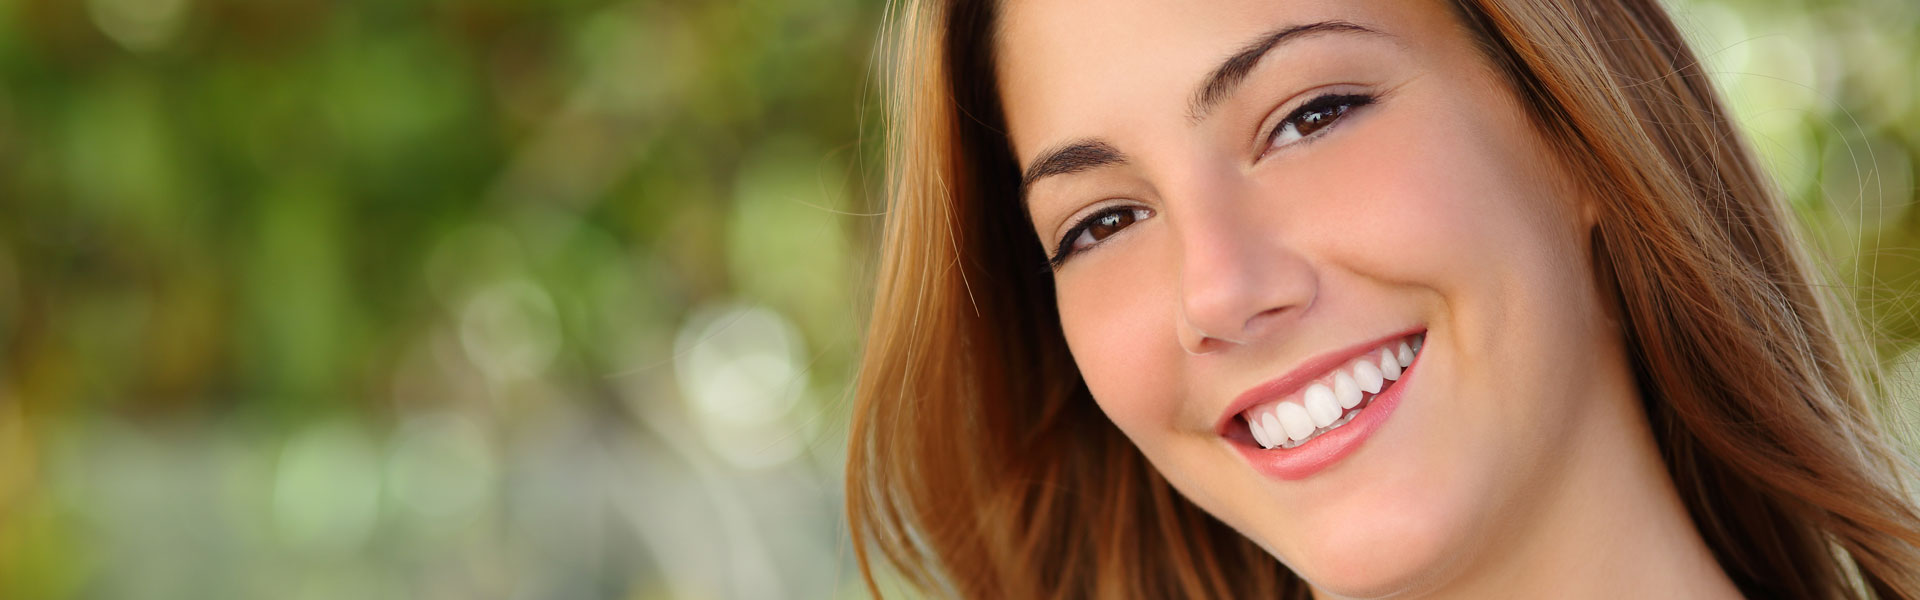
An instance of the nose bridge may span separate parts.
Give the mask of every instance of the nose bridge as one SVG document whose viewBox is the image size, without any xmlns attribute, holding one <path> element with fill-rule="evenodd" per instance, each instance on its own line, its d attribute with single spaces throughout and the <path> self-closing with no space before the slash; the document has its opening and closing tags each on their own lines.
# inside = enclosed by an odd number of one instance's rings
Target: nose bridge
<svg viewBox="0 0 1920 600">
<path fill-rule="evenodd" d="M 1222 343 L 1246 343 L 1268 331 L 1270 323 L 1309 303 L 1314 293 L 1313 276 L 1305 260 L 1287 243 L 1274 209 L 1261 203 L 1277 200 L 1254 198 L 1244 187 L 1215 179 L 1198 181 L 1188 187 L 1187 198 L 1176 211 L 1175 228 L 1180 250 L 1180 315 L 1191 332 L 1183 332 L 1182 340 L 1190 346 Z"/>
</svg>

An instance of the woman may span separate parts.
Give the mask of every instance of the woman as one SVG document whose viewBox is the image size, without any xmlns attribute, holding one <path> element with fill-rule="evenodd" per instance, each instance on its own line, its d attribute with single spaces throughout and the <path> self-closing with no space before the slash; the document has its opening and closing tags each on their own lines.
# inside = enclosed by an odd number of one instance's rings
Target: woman
<svg viewBox="0 0 1920 600">
<path fill-rule="evenodd" d="M 869 543 L 915 588 L 970 598 L 1097 597 L 1920 597 L 1920 522 L 1905 478 L 1911 467 L 1872 418 L 1873 387 L 1789 229 L 1789 217 L 1663 10 L 1650 0 L 1188 2 L 949 1 L 900 6 L 893 25 L 888 229 L 851 434 L 848 511 L 870 586 Z"/>
</svg>

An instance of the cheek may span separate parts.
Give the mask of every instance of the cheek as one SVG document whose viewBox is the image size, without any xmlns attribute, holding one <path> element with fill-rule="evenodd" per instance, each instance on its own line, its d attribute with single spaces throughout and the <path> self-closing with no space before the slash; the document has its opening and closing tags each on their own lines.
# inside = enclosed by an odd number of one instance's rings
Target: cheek
<svg viewBox="0 0 1920 600">
<path fill-rule="evenodd" d="M 1423 431 L 1422 447 L 1433 448 L 1422 474 L 1410 474 L 1405 489 L 1443 490 L 1427 508 L 1437 523 L 1462 523 L 1457 514 L 1484 514 L 1479 506 L 1509 504 L 1524 496 L 1591 409 L 1579 407 L 1584 374 L 1567 372 L 1564 366 L 1589 362 L 1604 329 L 1577 206 L 1577 191 L 1545 158 L 1552 152 L 1513 106 L 1508 112 L 1488 111 L 1475 119 L 1438 117 L 1411 112 L 1379 130 L 1402 134 L 1394 139 L 1368 145 L 1382 167 L 1376 175 L 1360 178 L 1352 196 L 1356 211 L 1375 216 L 1369 225 L 1379 243 L 1338 241 L 1339 262 L 1366 270 L 1367 279 L 1426 294 L 1434 301 L 1432 317 L 1451 348 L 1435 366 L 1447 392 L 1433 396 L 1442 409 L 1415 406 L 1400 414 L 1410 418 L 1447 416 L 1457 427 Z M 1451 97 L 1472 98 L 1471 92 L 1455 90 Z M 1434 530 L 1439 540 L 1459 533 Z"/>
<path fill-rule="evenodd" d="M 1369 280 L 1432 292 L 1443 304 L 1468 344 L 1485 348 L 1502 332 L 1558 317 L 1536 313 L 1545 308 L 1581 308 L 1591 281 L 1572 190 L 1543 159 L 1551 150 L 1533 134 L 1516 105 L 1466 118 L 1471 101 L 1455 107 L 1432 99 L 1418 102 L 1435 110 L 1401 110 L 1368 125 L 1366 140 L 1343 146 L 1338 168 L 1345 175 L 1321 179 L 1339 185 L 1321 192 L 1342 200 L 1320 205 L 1308 221 L 1340 224 L 1321 240 L 1331 264 L 1344 265 Z M 1475 97 L 1468 91 L 1451 91 L 1452 97 Z"/>
<path fill-rule="evenodd" d="M 1166 272 L 1135 260 L 1151 255 L 1128 251 L 1129 277 L 1092 276 L 1092 272 L 1110 270 L 1090 264 L 1095 260 L 1122 259 L 1118 256 L 1083 256 L 1084 265 L 1072 265 L 1056 279 L 1062 327 L 1077 366 L 1100 407 L 1119 428 L 1139 444 L 1175 416 L 1177 405 L 1167 399 L 1177 398 L 1179 349 L 1171 316 L 1176 298 L 1170 294 L 1174 284 L 1155 274 Z M 1070 272 L 1074 266 L 1086 267 L 1079 272 Z"/>
</svg>

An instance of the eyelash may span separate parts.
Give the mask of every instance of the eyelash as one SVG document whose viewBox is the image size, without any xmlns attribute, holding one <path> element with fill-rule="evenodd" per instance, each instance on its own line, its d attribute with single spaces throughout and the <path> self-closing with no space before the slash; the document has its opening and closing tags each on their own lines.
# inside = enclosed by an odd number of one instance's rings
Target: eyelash
<svg viewBox="0 0 1920 600">
<path fill-rule="evenodd" d="M 1073 245 L 1078 238 L 1085 234 L 1102 219 L 1111 216 L 1131 216 L 1135 222 L 1151 217 L 1153 213 L 1150 209 L 1136 206 L 1115 206 L 1089 215 L 1078 222 L 1067 231 L 1058 243 L 1055 251 L 1048 262 L 1053 269 L 1058 270 L 1073 256 L 1104 241 L 1104 239 L 1094 240 L 1085 246 L 1076 249 Z"/>
<path fill-rule="evenodd" d="M 1263 158 L 1277 148 L 1313 139 L 1319 132 L 1333 126 L 1350 111 L 1372 104 L 1377 100 L 1377 96 L 1361 93 L 1332 93 L 1316 97 L 1292 111 L 1264 136 L 1266 144 L 1260 155 Z M 1292 142 L 1279 146 L 1274 145 L 1282 134 L 1288 131 L 1298 131 L 1298 125 L 1310 114 L 1330 112 L 1336 115 L 1334 119 L 1320 126 L 1320 128 L 1303 135 L 1299 134 Z"/>
<path fill-rule="evenodd" d="M 1344 93 L 1321 95 L 1301 105 L 1283 119 L 1264 137 L 1266 144 L 1260 154 L 1261 158 L 1281 147 L 1314 139 L 1321 132 L 1334 125 L 1350 111 L 1374 103 L 1377 97 L 1366 94 Z M 1087 232 L 1103 218 L 1116 215 L 1131 215 L 1136 223 L 1152 216 L 1152 210 L 1136 206 L 1116 206 L 1091 214 L 1074 224 L 1061 238 L 1048 262 L 1052 270 L 1058 270 L 1072 257 L 1104 241 L 1094 240 L 1082 247 L 1074 247 L 1075 241 Z M 1287 131 L 1298 131 L 1301 121 L 1310 114 L 1330 112 L 1336 115 L 1334 119 L 1305 134 L 1295 134 L 1299 136 L 1282 146 L 1274 146 L 1275 142 Z"/>
</svg>

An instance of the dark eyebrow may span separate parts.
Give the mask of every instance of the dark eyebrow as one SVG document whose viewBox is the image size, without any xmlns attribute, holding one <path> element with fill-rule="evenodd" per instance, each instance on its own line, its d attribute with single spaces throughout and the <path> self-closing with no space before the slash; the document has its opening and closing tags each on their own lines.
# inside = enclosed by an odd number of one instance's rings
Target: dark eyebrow
<svg viewBox="0 0 1920 600">
<path fill-rule="evenodd" d="M 1285 27 L 1270 32 L 1245 45 L 1237 52 L 1222 62 L 1193 94 L 1188 113 L 1189 119 L 1195 123 L 1202 121 L 1213 108 L 1233 91 L 1267 53 L 1286 42 L 1319 33 L 1346 32 L 1386 35 L 1364 26 L 1345 21 L 1323 21 Z"/>
<path fill-rule="evenodd" d="M 1048 176 L 1069 174 L 1107 166 L 1123 164 L 1128 161 L 1126 156 L 1108 143 L 1094 138 L 1074 142 L 1045 151 L 1024 173 L 1020 189 L 1023 201 L 1029 188 L 1038 180 Z"/>
</svg>

